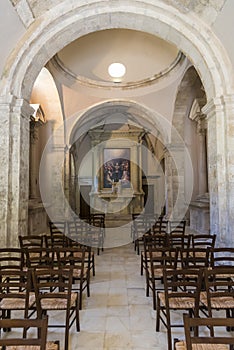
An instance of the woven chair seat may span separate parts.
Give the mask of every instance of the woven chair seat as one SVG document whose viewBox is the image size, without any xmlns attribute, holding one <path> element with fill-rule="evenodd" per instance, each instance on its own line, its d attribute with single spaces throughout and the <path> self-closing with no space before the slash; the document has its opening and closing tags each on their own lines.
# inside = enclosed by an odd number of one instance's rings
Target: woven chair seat
<svg viewBox="0 0 234 350">
<path fill-rule="evenodd" d="M 150 254 L 148 250 L 146 253 L 143 251 L 141 251 L 141 255 L 143 260 L 145 260 L 146 257 L 147 261 L 150 261 Z M 156 258 L 160 256 L 160 253 L 153 251 L 152 254 L 152 258 Z"/>
<path fill-rule="evenodd" d="M 81 276 L 81 270 L 77 268 L 74 268 L 73 271 L 73 277 L 76 278 L 80 278 Z M 84 268 L 83 274 L 85 278 L 88 274 L 89 269 L 88 268 Z"/>
<path fill-rule="evenodd" d="M 211 307 L 214 309 L 233 309 L 234 307 L 234 298 L 230 297 L 216 297 L 211 299 Z"/>
<path fill-rule="evenodd" d="M 42 309 L 53 310 L 60 310 L 58 309 L 64 310 L 65 307 L 66 309 L 67 303 L 67 299 L 65 298 L 57 299 L 59 298 L 48 298 L 44 297 L 41 301 L 41 305 Z M 77 297 L 79 295 L 75 292 L 74 292 L 72 293 L 71 294 L 71 305 L 69 306 L 73 307 L 75 306 Z M 64 293 L 60 293 L 61 295 Z"/>
<path fill-rule="evenodd" d="M 8 346 L 7 345 L 6 350 L 40 350 L 40 347 L 38 346 Z M 49 341 L 50 342 L 47 342 L 46 346 L 46 350 L 58 350 L 59 348 L 58 344 L 57 344 L 53 342 Z M 2 350 L 2 347 L 0 347 L 0 350 Z"/>
<path fill-rule="evenodd" d="M 174 297 L 171 299 L 169 299 L 169 307 L 175 309 L 181 309 L 190 308 L 194 308 L 194 298 L 188 297 Z M 164 292 L 160 292 L 159 295 L 160 300 L 162 305 L 164 306 L 166 305 L 165 294 Z"/>
<path fill-rule="evenodd" d="M 175 350 L 186 350 L 186 346 L 185 341 L 179 341 L 175 343 Z"/>
<path fill-rule="evenodd" d="M 25 299 L 23 298 L 10 298 L 6 297 L 8 298 L 3 298 L 0 303 L 0 309 L 8 309 L 23 310 L 25 307 Z M 29 300 L 29 308 L 31 308 L 35 302 L 35 295 L 34 293 L 30 293 Z M 24 295 L 23 291 L 22 293 L 17 293 L 23 295 Z"/>
<path fill-rule="evenodd" d="M 228 309 L 234 308 L 234 298 L 230 296 L 222 297 L 211 297 L 211 307 L 214 309 L 225 309 L 230 308 Z M 207 307 L 207 297 L 206 292 L 201 292 L 200 297 L 201 302 Z"/>
<path fill-rule="evenodd" d="M 163 268 L 155 268 L 154 271 L 154 276 L 160 276 L 160 278 L 163 274 Z M 149 273 L 149 277 L 152 278 L 152 272 L 150 269 Z"/>
<path fill-rule="evenodd" d="M 229 348 L 229 346 L 228 345 L 214 344 L 193 344 L 192 347 L 193 350 L 228 350 Z M 185 341 L 180 341 L 175 344 L 175 350 L 187 350 Z"/>
</svg>

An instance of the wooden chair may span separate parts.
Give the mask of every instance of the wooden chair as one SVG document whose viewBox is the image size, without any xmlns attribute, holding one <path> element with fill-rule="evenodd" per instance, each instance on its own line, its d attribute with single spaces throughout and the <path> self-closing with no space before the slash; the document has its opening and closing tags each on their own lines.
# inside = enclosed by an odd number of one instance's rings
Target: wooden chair
<svg viewBox="0 0 234 350">
<path fill-rule="evenodd" d="M 64 221 L 58 221 L 54 222 L 49 222 L 50 232 L 50 236 L 46 235 L 46 243 L 47 247 L 52 246 L 55 248 L 56 247 L 65 247 L 69 245 L 68 239 L 67 236 L 67 223 Z"/>
<path fill-rule="evenodd" d="M 147 222 L 142 214 L 134 220 L 133 225 L 134 226 L 133 233 L 134 248 L 138 255 L 140 254 L 140 246 L 143 246 L 143 242 L 144 242 L 143 236 L 150 230 L 150 226 L 146 224 L 148 223 Z"/>
<path fill-rule="evenodd" d="M 165 234 L 153 233 L 155 234 L 148 233 L 143 236 L 144 248 L 141 252 L 141 260 L 140 271 L 141 275 L 143 275 L 143 271 L 147 268 L 147 260 L 149 263 L 149 258 L 150 260 L 148 245 L 150 245 L 156 248 L 159 247 L 166 247 L 167 245 L 167 235 Z"/>
<path fill-rule="evenodd" d="M 178 253 L 182 268 L 187 269 L 191 268 L 194 269 L 206 268 L 210 266 L 210 251 L 208 248 L 204 248 L 199 246 L 195 248 L 192 247 L 188 248 L 179 248 L 179 253 Z"/>
<path fill-rule="evenodd" d="M 41 267 L 39 268 L 46 267 L 58 267 L 56 251 L 57 250 L 52 247 L 47 248 L 43 247 L 42 248 L 26 247 L 28 248 L 24 248 L 24 251 L 26 263 L 27 268 L 31 269 Z"/>
<path fill-rule="evenodd" d="M 85 255 L 86 253 L 86 248 L 83 246 L 72 246 L 74 247 L 69 247 L 61 249 L 57 249 L 56 251 L 58 263 L 58 267 L 61 268 L 72 267 L 72 274 L 73 272 L 72 281 L 72 291 L 79 291 L 79 305 L 80 311 L 82 308 L 82 300 L 83 292 L 86 288 L 88 298 L 90 295 L 90 272 L 89 261 L 87 264 Z"/>
<path fill-rule="evenodd" d="M 195 249 L 197 248 L 200 249 L 200 248 L 205 249 L 210 249 L 215 247 L 216 237 L 216 235 L 214 234 L 194 234 L 192 235 L 191 236 L 191 247 Z M 204 256 L 205 254 L 202 253 L 202 250 L 200 254 Z M 198 254 L 197 255 L 198 257 Z"/>
<path fill-rule="evenodd" d="M 66 224 L 67 226 L 66 221 L 53 221 L 55 222 L 50 221 L 49 224 L 50 232 L 51 234 L 55 233 L 59 233 L 66 234 L 66 227 L 67 229 Z"/>
<path fill-rule="evenodd" d="M 188 269 L 168 269 L 164 268 L 163 273 L 164 291 L 158 291 L 157 294 L 156 317 L 156 331 L 158 332 L 160 328 L 160 321 L 163 323 L 167 330 L 168 350 L 172 350 L 172 327 L 183 327 L 183 323 L 175 323 L 171 318 L 171 311 L 176 310 L 185 311 L 189 312 L 190 315 L 194 315 L 194 317 L 198 317 L 199 313 L 200 301 L 200 295 L 203 272 L 202 268 L 198 270 Z"/>
<path fill-rule="evenodd" d="M 177 350 L 234 350 L 234 337 L 227 333 L 225 329 L 233 326 L 233 319 L 221 318 L 192 318 L 187 314 L 183 314 L 185 337 L 185 341 L 180 341 L 175 338 L 174 349 Z M 206 327 L 218 329 L 213 337 L 204 334 L 202 335 L 202 327 Z M 196 328 L 200 328 L 200 330 L 196 332 L 200 335 L 195 337 L 191 330 Z"/>
<path fill-rule="evenodd" d="M 216 235 L 214 234 L 194 234 L 192 235 L 191 236 L 191 246 L 194 248 L 214 248 L 215 246 L 216 239 Z"/>
<path fill-rule="evenodd" d="M 160 228 L 159 233 L 167 234 L 168 232 L 168 224 L 169 226 L 168 220 L 166 220 L 162 218 L 160 222 Z"/>
<path fill-rule="evenodd" d="M 31 316 L 34 312 L 35 301 L 35 297 L 34 293 L 31 293 L 31 280 L 30 271 L 27 269 L 21 269 L 11 268 L 11 269 L 7 266 L 5 270 L 2 266 L 0 272 L 0 309 L 2 313 L 2 319 L 10 319 L 13 311 L 22 311 L 23 315 L 23 318 L 27 318 Z M 29 314 L 29 310 L 33 310 L 30 316 Z"/>
<path fill-rule="evenodd" d="M 185 220 L 180 221 L 172 220 L 173 221 L 169 221 L 169 233 L 172 234 L 185 234 L 186 222 Z"/>
<path fill-rule="evenodd" d="M 215 247 L 210 249 L 211 259 L 210 257 L 211 261 L 210 263 L 211 267 L 222 266 L 233 266 L 234 264 L 234 248 L 232 247 Z"/>
<path fill-rule="evenodd" d="M 18 236 L 19 240 L 20 248 L 28 248 L 26 247 L 33 248 L 42 248 L 44 245 L 44 235 L 28 235 L 24 236 L 20 235 Z"/>
<path fill-rule="evenodd" d="M 102 226 L 98 226 L 100 225 L 98 223 L 97 226 L 93 225 L 88 225 L 85 232 L 83 236 L 83 244 L 87 246 L 89 246 L 93 248 L 96 248 L 97 252 L 97 256 L 98 255 L 100 254 L 100 250 L 103 251 L 104 243 L 104 232 Z"/>
<path fill-rule="evenodd" d="M 90 213 L 89 220 L 89 224 L 94 226 L 98 226 L 102 227 L 103 235 L 104 238 L 105 236 L 105 213 L 92 213 L 91 215 Z"/>
<path fill-rule="evenodd" d="M 58 328 L 62 327 L 65 328 L 65 333 L 64 350 L 68 350 L 69 340 L 69 331 L 74 322 L 76 322 L 76 330 L 80 332 L 79 311 L 79 297 L 77 292 L 72 292 L 73 267 L 63 267 L 65 268 L 53 269 L 38 269 L 36 268 L 32 270 L 33 284 L 35 292 L 37 315 L 40 318 L 48 313 L 52 311 L 51 317 L 57 311 L 59 312 L 64 311 L 65 315 L 65 319 L 64 323 L 54 324 L 49 324 L 48 327 Z"/>
<path fill-rule="evenodd" d="M 24 260 L 24 254 L 22 249 L 20 248 L 0 248 L 0 269 L 2 268 L 7 269 L 5 268 L 13 269 L 17 269 L 22 270 L 24 266 L 25 261 Z"/>
<path fill-rule="evenodd" d="M 84 247 L 86 251 L 85 254 L 85 262 L 89 267 L 92 272 L 93 276 L 95 276 L 95 255 L 94 251 L 90 245 L 85 245 L 84 242 L 85 238 L 86 230 L 88 227 L 87 223 L 86 223 L 78 218 L 76 219 L 78 220 L 69 221 L 68 224 L 68 232 L 69 246 L 72 247 Z"/>
<path fill-rule="evenodd" d="M 134 222 L 138 217 L 139 216 L 142 214 L 138 213 L 134 213 L 130 216 L 132 216 L 131 231 L 131 237 L 133 241 L 134 244 L 135 231 L 134 233 L 134 231 L 135 227 Z"/>
<path fill-rule="evenodd" d="M 31 235 L 21 236 L 21 235 L 17 238 L 19 238 L 19 241 L 20 247 L 24 253 L 24 263 L 26 267 L 27 265 L 27 258 L 25 252 L 26 249 L 37 248 L 41 249 L 42 248 L 45 246 L 45 235 Z"/>
<path fill-rule="evenodd" d="M 174 270 L 177 266 L 178 255 L 176 249 L 172 249 L 165 246 L 158 247 L 148 244 L 149 257 L 149 261 L 146 262 L 147 266 L 146 271 L 146 296 L 149 296 L 149 290 L 153 291 L 152 292 L 153 302 L 153 309 L 156 310 L 156 291 L 164 289 L 164 286 L 158 287 L 156 282 L 159 281 L 163 284 L 163 272 L 165 268 Z"/>
<path fill-rule="evenodd" d="M 95 239 L 97 243 L 97 253 L 99 256 L 100 248 L 103 252 L 105 233 L 105 214 L 103 213 L 91 213 L 89 217 L 89 224 L 91 227 L 91 231 L 95 232 Z M 96 229 L 94 228 L 98 228 L 98 230 Z M 93 227 L 94 229 L 94 230 L 92 229 Z"/>
<path fill-rule="evenodd" d="M 86 222 L 85 222 L 79 218 L 72 220 L 67 222 L 68 232 L 67 236 L 69 240 L 70 241 L 80 243 L 78 244 L 83 244 L 83 241 L 87 226 L 88 226 Z M 69 243 L 70 246 L 70 242 Z"/>
<path fill-rule="evenodd" d="M 18 332 L 7 333 L 7 336 L 0 338 L 0 350 L 7 349 L 11 350 L 15 349 L 40 350 L 59 350 L 59 341 L 51 342 L 53 341 L 47 341 L 47 333 L 48 317 L 44 317 L 41 319 L 6 319 L 0 320 L 0 328 L 9 329 L 16 328 Z M 22 330 L 22 336 L 20 336 L 20 330 Z"/>
<path fill-rule="evenodd" d="M 205 288 L 205 292 L 201 292 L 201 301 L 205 309 L 203 308 L 201 309 L 205 312 L 207 310 L 207 316 L 212 318 L 214 310 L 219 311 L 224 311 L 227 318 L 234 318 L 234 266 L 220 266 L 218 267 L 206 268 L 204 271 Z M 213 336 L 212 329 L 211 330 L 211 336 Z M 234 323 L 233 328 L 234 330 Z"/>
</svg>

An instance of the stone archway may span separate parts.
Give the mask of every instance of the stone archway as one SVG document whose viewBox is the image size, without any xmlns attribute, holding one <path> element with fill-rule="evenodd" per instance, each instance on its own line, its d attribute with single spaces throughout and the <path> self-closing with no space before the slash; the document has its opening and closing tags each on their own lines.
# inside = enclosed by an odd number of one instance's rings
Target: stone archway
<svg viewBox="0 0 234 350">
<path fill-rule="evenodd" d="M 154 198 L 155 206 L 154 205 L 155 213 L 159 214 L 164 204 L 164 196 L 158 194 L 162 188 L 158 188 L 164 183 L 164 175 L 162 179 L 162 173 L 159 163 L 157 165 L 157 175 L 152 173 L 153 164 L 157 161 L 155 157 L 155 152 L 150 137 L 159 141 L 163 146 L 168 144 L 170 129 L 170 123 L 163 117 L 147 107 L 133 101 L 128 101 L 119 99 L 106 101 L 93 106 L 85 111 L 80 115 L 76 116 L 71 126 L 67 127 L 70 131 L 68 136 L 70 148 L 75 154 L 78 148 L 86 149 L 88 155 L 91 151 L 93 159 L 92 164 L 100 163 L 102 156 L 104 144 L 113 144 L 115 141 L 116 147 L 119 142 L 122 145 L 132 144 L 131 154 L 132 162 L 132 175 L 133 169 L 137 170 L 135 176 L 132 176 L 132 184 L 135 189 L 135 197 L 141 196 L 142 200 L 132 200 L 131 207 L 131 212 L 135 211 L 139 212 L 146 206 L 142 202 L 144 196 L 143 187 L 143 181 L 145 187 L 150 185 L 152 190 L 151 199 Z M 90 181 L 85 180 L 87 184 L 89 181 L 94 193 L 97 191 L 98 184 L 93 182 L 96 180 L 94 175 Z M 91 136 L 92 145 L 82 146 L 82 142 L 87 135 Z M 120 131 L 117 130 L 124 125 L 128 125 L 130 130 Z M 147 166 L 147 158 L 151 162 L 150 173 L 148 173 Z M 111 125 L 113 126 L 113 133 L 116 136 L 110 135 Z M 149 209 L 149 202 L 146 196 L 145 200 L 146 204 Z M 80 198 L 80 192 L 78 188 L 76 198 Z M 92 196 L 91 192 L 87 198 L 87 203 Z M 108 129 L 105 134 L 105 125 L 108 125 Z M 83 157 L 77 156 L 77 160 Z M 91 205 L 93 211 L 95 206 Z M 143 146 L 143 139 L 146 141 Z M 80 208 L 79 203 L 76 207 Z M 118 138 L 117 142 L 114 138 Z M 112 140 L 108 141 L 109 137 Z M 86 165 L 88 161 L 87 156 Z"/>
<path fill-rule="evenodd" d="M 211 214 L 212 232 L 221 232 L 222 240 L 226 241 L 226 235 L 230 236 L 228 226 L 233 226 L 234 216 L 233 200 L 234 196 L 232 163 L 234 158 L 229 149 L 233 149 L 232 136 L 229 129 L 233 123 L 232 115 L 234 102 L 233 91 L 233 74 L 231 64 L 223 47 L 212 31 L 207 28 L 198 18 L 189 13 L 183 14 L 173 7 L 159 1 L 154 4 L 149 0 L 141 1 L 129 1 L 126 8 L 126 2 L 107 2 L 102 0 L 76 4 L 68 0 L 53 9 L 34 22 L 34 31 L 26 33 L 21 42 L 13 52 L 6 65 L 0 87 L 1 101 L 0 108 L 4 127 L 0 130 L 3 149 L 2 154 L 2 163 L 7 165 L 2 171 L 0 184 L 2 189 L 1 208 L 1 224 L 2 242 L 15 245 L 15 237 L 18 232 L 26 232 L 25 224 L 27 219 L 27 177 L 28 165 L 26 159 L 28 159 L 28 129 L 30 110 L 28 103 L 34 82 L 41 69 L 52 56 L 70 42 L 85 34 L 98 30 L 112 28 L 124 28 L 141 30 L 158 36 L 173 43 L 178 47 L 189 57 L 199 74 L 204 85 L 209 102 L 204 111 L 209 116 L 208 131 L 216 135 L 208 146 L 210 169 L 211 202 L 214 209 Z M 225 156 L 225 161 L 221 160 L 219 155 Z M 222 139 L 218 137 L 221 131 Z"/>
</svg>

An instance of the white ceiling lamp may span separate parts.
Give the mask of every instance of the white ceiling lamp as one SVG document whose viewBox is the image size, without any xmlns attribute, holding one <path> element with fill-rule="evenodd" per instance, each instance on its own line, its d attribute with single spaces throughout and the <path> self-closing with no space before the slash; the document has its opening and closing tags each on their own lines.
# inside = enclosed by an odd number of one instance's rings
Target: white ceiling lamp
<svg viewBox="0 0 234 350">
<path fill-rule="evenodd" d="M 122 79 L 126 72 L 126 67 L 121 63 L 116 62 L 111 64 L 110 64 L 108 68 L 108 72 L 111 77 L 112 77 L 114 82 L 121 82 L 121 77 Z"/>
</svg>

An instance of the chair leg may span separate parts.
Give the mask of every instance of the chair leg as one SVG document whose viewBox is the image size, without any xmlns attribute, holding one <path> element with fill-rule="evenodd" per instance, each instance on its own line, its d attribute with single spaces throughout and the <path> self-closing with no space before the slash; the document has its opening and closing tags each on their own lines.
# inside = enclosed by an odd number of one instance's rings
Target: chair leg
<svg viewBox="0 0 234 350">
<path fill-rule="evenodd" d="M 146 296 L 149 297 L 149 278 L 147 272 L 146 275 Z"/>
<path fill-rule="evenodd" d="M 79 298 L 79 309 L 82 310 L 82 285 L 80 285 Z"/>
<path fill-rule="evenodd" d="M 79 313 L 79 309 L 77 306 L 76 311 L 76 329 L 78 333 L 80 330 L 80 326 Z"/>
<path fill-rule="evenodd" d="M 90 279 L 91 278 L 87 277 L 87 282 L 86 280 L 87 286 L 86 285 L 87 290 L 87 297 L 90 297 Z"/>
<path fill-rule="evenodd" d="M 92 261 L 92 268 L 93 276 L 95 276 L 95 259 L 93 254 Z"/>
<path fill-rule="evenodd" d="M 64 348 L 64 350 L 68 350 L 69 340 L 69 328 L 67 331 L 67 327 L 66 325 L 65 333 Z"/>
<path fill-rule="evenodd" d="M 156 332 L 159 332 L 160 328 L 160 300 L 158 295 L 157 293 L 157 297 L 156 312 Z"/>
<path fill-rule="evenodd" d="M 170 316 L 167 312 L 166 320 L 167 324 L 167 332 L 168 346 L 168 350 L 172 350 L 172 340 L 171 327 Z"/>
<path fill-rule="evenodd" d="M 153 283 L 152 286 L 152 290 L 153 304 L 153 310 L 156 310 L 156 296 L 155 283 Z"/>
<path fill-rule="evenodd" d="M 143 274 L 143 257 L 141 254 L 141 265 L 140 272 L 142 276 Z"/>
</svg>

